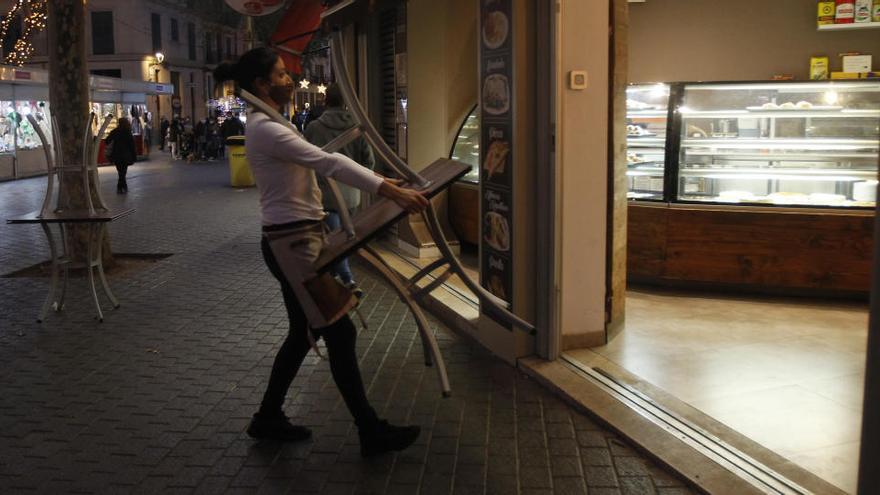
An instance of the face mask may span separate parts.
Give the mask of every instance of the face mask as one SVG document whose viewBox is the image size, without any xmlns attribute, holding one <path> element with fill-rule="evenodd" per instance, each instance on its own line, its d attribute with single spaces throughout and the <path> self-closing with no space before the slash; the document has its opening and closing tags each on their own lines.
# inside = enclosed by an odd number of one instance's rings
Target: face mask
<svg viewBox="0 0 880 495">
<path fill-rule="evenodd" d="M 272 100 L 281 105 L 285 104 L 289 101 L 290 97 L 291 91 L 289 86 L 277 85 L 272 85 L 269 90 L 269 95 Z"/>
</svg>

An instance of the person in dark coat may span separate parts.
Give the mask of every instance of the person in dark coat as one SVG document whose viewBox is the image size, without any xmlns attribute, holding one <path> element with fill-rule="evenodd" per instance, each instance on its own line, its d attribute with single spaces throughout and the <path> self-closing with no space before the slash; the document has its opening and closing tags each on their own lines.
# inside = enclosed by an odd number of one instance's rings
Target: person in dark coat
<svg viewBox="0 0 880 495">
<path fill-rule="evenodd" d="M 110 133 L 106 139 L 107 144 L 112 144 L 112 148 L 110 156 L 110 160 L 116 167 L 118 172 L 117 193 L 120 194 L 128 192 L 126 177 L 128 167 L 136 161 L 136 151 L 134 139 L 132 133 L 130 122 L 127 118 L 123 117 L 118 120 L 118 126 Z"/>
<path fill-rule="evenodd" d="M 345 107 L 342 94 L 338 86 L 332 85 L 327 89 L 324 102 L 325 107 L 318 118 L 307 125 L 304 132 L 304 137 L 313 144 L 320 147 L 325 145 L 349 129 L 356 126 L 356 122 Z M 376 167 L 373 151 L 362 135 L 338 151 L 363 166 L 372 170 Z M 341 220 L 335 199 L 325 180 L 320 180 L 319 185 L 322 192 L 323 207 L 327 214 L 324 220 L 330 230 L 340 229 Z M 332 271 L 339 279 L 359 297 L 364 294 L 355 281 L 347 258 L 342 258 Z M 361 191 L 340 183 L 338 186 L 350 213 L 361 205 Z"/>
<path fill-rule="evenodd" d="M 243 136 L 245 131 L 243 124 L 237 115 L 233 116 L 232 112 L 227 112 L 226 117 L 222 124 L 221 123 L 220 131 L 222 138 L 222 142 L 220 148 L 221 156 L 225 154 L 225 144 L 228 137 L 235 136 Z"/>
<path fill-rule="evenodd" d="M 160 141 L 159 139 L 160 146 L 160 150 L 164 151 L 165 148 L 166 138 L 170 124 L 166 116 L 162 116 L 160 126 Z"/>
</svg>

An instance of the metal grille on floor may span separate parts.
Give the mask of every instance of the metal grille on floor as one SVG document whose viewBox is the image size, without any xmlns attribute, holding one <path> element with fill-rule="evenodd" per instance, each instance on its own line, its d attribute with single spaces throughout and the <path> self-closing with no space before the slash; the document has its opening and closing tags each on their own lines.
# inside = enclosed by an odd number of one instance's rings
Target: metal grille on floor
<svg viewBox="0 0 880 495">
<path fill-rule="evenodd" d="M 775 495 L 812 495 L 810 491 L 802 487 L 731 445 L 725 442 L 674 412 L 657 403 L 643 393 L 624 383 L 600 368 L 586 366 L 567 354 L 562 354 L 562 362 L 575 373 L 594 384 L 631 409 L 707 457 L 737 475 L 765 493 Z"/>
</svg>

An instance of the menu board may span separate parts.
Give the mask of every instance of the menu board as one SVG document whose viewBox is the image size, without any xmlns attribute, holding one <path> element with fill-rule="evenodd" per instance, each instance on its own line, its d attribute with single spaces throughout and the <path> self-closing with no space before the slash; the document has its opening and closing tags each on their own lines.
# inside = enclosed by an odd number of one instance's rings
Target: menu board
<svg viewBox="0 0 880 495">
<path fill-rule="evenodd" d="M 513 93 L 512 0 L 480 0 L 480 99 L 481 121 L 480 170 L 481 219 L 480 265 L 482 285 L 494 295 L 508 302 L 512 301 L 513 281 L 512 265 L 513 253 L 513 207 L 512 203 L 513 185 Z M 486 315 L 493 317 L 491 310 L 487 308 Z"/>
</svg>

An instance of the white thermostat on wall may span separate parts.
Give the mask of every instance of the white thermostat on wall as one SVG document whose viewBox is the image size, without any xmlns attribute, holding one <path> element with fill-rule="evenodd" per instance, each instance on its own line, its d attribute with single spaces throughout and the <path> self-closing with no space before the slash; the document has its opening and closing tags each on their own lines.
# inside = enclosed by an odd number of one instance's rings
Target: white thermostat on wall
<svg viewBox="0 0 880 495">
<path fill-rule="evenodd" d="M 583 90 L 587 89 L 588 83 L 588 79 L 587 72 L 582 70 L 576 70 L 570 72 L 569 77 L 569 81 L 570 89 L 575 90 Z"/>
</svg>

